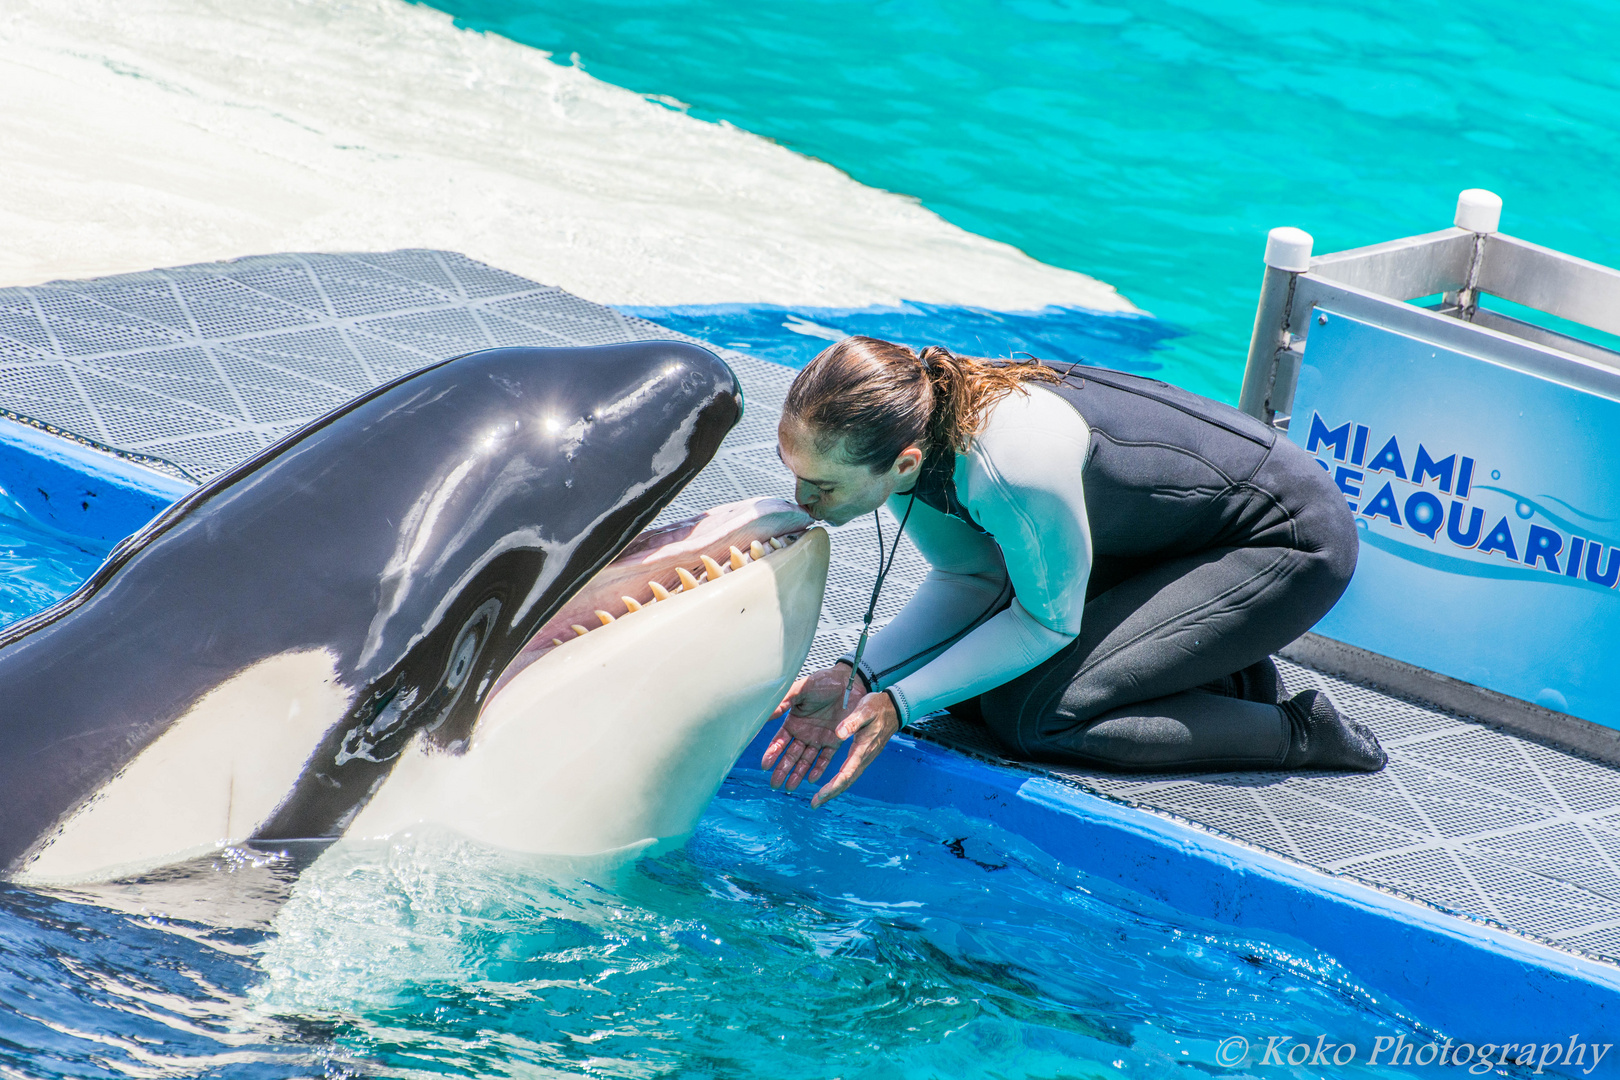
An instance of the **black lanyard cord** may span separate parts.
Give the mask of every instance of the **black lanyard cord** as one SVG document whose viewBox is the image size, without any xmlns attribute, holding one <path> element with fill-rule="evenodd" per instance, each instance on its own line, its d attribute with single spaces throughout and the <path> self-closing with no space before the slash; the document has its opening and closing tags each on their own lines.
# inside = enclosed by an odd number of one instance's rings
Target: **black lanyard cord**
<svg viewBox="0 0 1620 1080">
<path fill-rule="evenodd" d="M 882 527 L 880 513 L 874 511 L 879 551 L 879 568 L 864 621 L 864 626 L 868 629 L 873 620 L 881 589 L 894 562 L 899 544 L 912 508 L 916 502 L 914 492 L 908 501 L 908 506 L 901 519 L 899 528 L 889 549 L 887 559 L 884 558 Z"/>
<path fill-rule="evenodd" d="M 899 527 L 885 559 L 880 513 L 874 510 L 879 552 L 879 564 L 868 608 L 863 619 L 863 624 L 850 674 L 846 682 L 841 706 L 847 709 L 854 680 L 863 657 L 882 587 L 897 555 L 897 550 L 916 498 L 913 492 L 900 522 Z"/>
</svg>

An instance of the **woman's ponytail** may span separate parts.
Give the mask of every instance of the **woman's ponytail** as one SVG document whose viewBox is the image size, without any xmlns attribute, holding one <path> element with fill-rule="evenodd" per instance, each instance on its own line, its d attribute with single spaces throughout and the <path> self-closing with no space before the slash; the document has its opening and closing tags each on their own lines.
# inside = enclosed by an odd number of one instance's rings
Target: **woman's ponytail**
<svg viewBox="0 0 1620 1080">
<path fill-rule="evenodd" d="M 933 401 L 926 439 L 928 446 L 950 445 L 958 449 L 959 413 L 968 379 L 961 360 L 944 346 L 927 346 L 917 355 L 926 371 L 931 385 Z"/>
</svg>

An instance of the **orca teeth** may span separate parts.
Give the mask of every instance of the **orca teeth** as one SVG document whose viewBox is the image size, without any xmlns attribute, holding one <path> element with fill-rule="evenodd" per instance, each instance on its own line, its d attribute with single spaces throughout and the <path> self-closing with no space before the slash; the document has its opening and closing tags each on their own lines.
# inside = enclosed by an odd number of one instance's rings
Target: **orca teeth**
<svg viewBox="0 0 1620 1080">
<path fill-rule="evenodd" d="M 676 592 L 691 591 L 707 581 L 714 581 L 732 570 L 739 570 L 753 561 L 763 559 L 774 550 L 783 550 L 801 538 L 802 533 L 769 538 L 767 542 L 751 541 L 747 554 L 735 545 L 729 546 L 729 565 L 723 564 L 707 554 L 701 554 L 702 578 L 683 566 L 674 569 L 680 583 L 676 590 L 670 590 L 656 580 L 649 580 L 647 584 L 652 598 L 645 603 L 627 595 L 620 597 L 627 615 L 640 611 L 649 604 L 669 599 Z M 603 627 L 621 618 L 601 608 L 593 612 Z M 570 628 L 577 637 L 583 637 L 593 628 L 574 623 Z M 563 639 L 553 637 L 553 647 L 559 647 L 566 643 Z"/>
</svg>

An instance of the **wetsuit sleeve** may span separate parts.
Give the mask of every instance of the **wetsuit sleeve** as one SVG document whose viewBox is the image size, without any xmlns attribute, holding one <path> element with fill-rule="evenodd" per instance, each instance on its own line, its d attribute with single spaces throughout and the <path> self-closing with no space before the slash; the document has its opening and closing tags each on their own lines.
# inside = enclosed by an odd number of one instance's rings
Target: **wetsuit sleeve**
<svg viewBox="0 0 1620 1080">
<path fill-rule="evenodd" d="M 931 661 L 887 688 L 895 702 L 902 727 L 927 714 L 972 697 L 1003 684 L 1041 663 L 1074 639 L 1072 635 L 1061 634 L 1045 626 L 1028 613 L 1015 597 L 1010 606 L 967 634 Z"/>
<path fill-rule="evenodd" d="M 1090 444 L 1090 431 L 1083 418 L 1057 395 L 1034 386 L 1027 394 L 1012 394 L 998 402 L 970 453 L 960 456 L 956 479 L 959 496 L 975 520 L 992 535 L 1003 557 L 1015 598 L 1010 606 L 967 633 L 925 663 L 886 686 L 899 707 L 902 724 L 1010 681 L 1055 654 L 1079 633 L 1091 563 L 1091 542 L 1083 488 L 1083 472 Z"/>
<path fill-rule="evenodd" d="M 860 674 L 870 688 L 887 686 L 923 665 L 1006 605 L 1011 589 L 999 548 L 992 538 L 920 501 L 910 508 L 906 532 L 931 568 L 906 606 L 879 632 L 873 634 L 861 661 Z M 897 518 L 907 513 L 908 495 L 895 495 L 889 506 Z M 839 660 L 854 663 L 853 649 Z"/>
</svg>

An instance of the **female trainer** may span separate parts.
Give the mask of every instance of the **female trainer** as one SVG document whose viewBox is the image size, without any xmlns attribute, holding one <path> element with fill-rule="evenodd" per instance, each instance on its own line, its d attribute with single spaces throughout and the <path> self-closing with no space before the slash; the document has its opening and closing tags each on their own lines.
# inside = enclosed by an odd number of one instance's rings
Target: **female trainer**
<svg viewBox="0 0 1620 1080">
<path fill-rule="evenodd" d="M 1312 689 L 1281 702 L 1272 652 L 1297 638 L 1330 609 L 1349 582 L 1358 554 L 1357 532 L 1345 499 L 1310 455 L 1244 413 L 1155 380 L 1096 368 L 984 362 L 932 346 L 921 351 L 863 336 L 828 347 L 794 380 L 779 428 L 779 455 L 796 477 L 796 498 L 813 517 L 838 526 L 887 503 L 932 569 L 911 600 L 864 650 L 797 681 L 776 714 L 786 714 L 762 761 L 777 786 L 819 781 L 839 743 L 852 740 L 845 765 L 813 798 L 817 806 L 847 789 L 899 729 L 937 709 L 980 717 L 1014 757 L 1127 771 L 1206 771 L 1315 768 L 1377 771 L 1387 760 L 1373 733 Z"/>
</svg>

